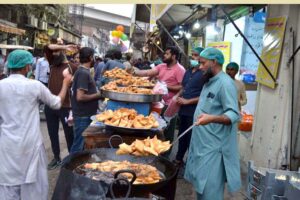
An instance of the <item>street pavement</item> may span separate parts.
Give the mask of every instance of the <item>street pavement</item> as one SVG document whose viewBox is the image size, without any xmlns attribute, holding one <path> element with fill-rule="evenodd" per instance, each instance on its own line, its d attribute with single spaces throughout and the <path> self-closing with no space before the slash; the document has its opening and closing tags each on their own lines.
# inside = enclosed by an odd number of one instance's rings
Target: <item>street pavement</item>
<svg viewBox="0 0 300 200">
<path fill-rule="evenodd" d="M 176 200 L 189 200 L 196 199 L 196 195 L 194 189 L 193 191 L 192 185 L 188 183 L 188 182 L 181 178 L 177 179 Z M 48 158 L 48 161 L 51 161 L 53 157 L 53 152 L 52 154 L 50 139 L 48 135 L 46 123 L 44 120 L 41 120 L 41 130 L 43 137 L 46 150 Z M 53 170 L 48 170 L 49 186 L 49 194 L 48 199 L 50 200 L 52 196 L 60 169 L 58 168 L 57 168 Z M 63 130 L 60 123 L 59 133 L 59 137 L 61 150 L 61 157 L 62 159 L 68 155 L 68 153 L 66 143 L 64 136 Z M 245 185 L 244 188 L 239 192 L 233 195 L 229 195 L 227 191 L 225 189 L 225 200 L 242 200 L 246 199 L 244 195 L 245 193 Z M 177 150 L 176 146 L 171 153 L 171 158 L 173 158 Z M 245 175 L 241 175 L 243 176 L 243 180 L 245 180 Z M 182 171 L 181 174 L 183 173 Z"/>
</svg>

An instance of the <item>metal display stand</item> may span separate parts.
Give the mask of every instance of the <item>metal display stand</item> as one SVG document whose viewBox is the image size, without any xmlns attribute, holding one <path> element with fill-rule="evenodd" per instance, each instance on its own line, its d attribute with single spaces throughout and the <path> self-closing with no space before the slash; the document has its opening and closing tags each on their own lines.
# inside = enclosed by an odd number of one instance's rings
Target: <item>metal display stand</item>
<svg viewBox="0 0 300 200">
<path fill-rule="evenodd" d="M 299 199 L 300 189 L 300 173 L 296 171 L 278 170 L 265 168 L 255 167 L 253 161 L 249 161 L 248 164 L 247 188 L 247 198 L 251 200 L 294 200 Z M 291 177 L 299 179 L 298 187 L 290 182 Z"/>
</svg>

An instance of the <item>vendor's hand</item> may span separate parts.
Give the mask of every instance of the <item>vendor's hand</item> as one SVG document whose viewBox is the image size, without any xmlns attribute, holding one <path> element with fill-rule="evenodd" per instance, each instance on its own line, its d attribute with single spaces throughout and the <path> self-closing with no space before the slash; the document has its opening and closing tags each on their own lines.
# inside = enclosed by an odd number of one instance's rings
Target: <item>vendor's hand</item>
<svg viewBox="0 0 300 200">
<path fill-rule="evenodd" d="M 77 51 L 78 50 L 78 46 L 76 45 L 66 45 L 66 50 L 71 51 Z"/>
<path fill-rule="evenodd" d="M 212 122 L 213 120 L 213 116 L 208 114 L 202 114 L 197 117 L 196 125 L 206 125 Z"/>
<path fill-rule="evenodd" d="M 189 104 L 189 100 L 186 99 L 181 97 L 178 97 L 177 99 L 177 103 L 181 105 L 185 105 Z"/>
</svg>

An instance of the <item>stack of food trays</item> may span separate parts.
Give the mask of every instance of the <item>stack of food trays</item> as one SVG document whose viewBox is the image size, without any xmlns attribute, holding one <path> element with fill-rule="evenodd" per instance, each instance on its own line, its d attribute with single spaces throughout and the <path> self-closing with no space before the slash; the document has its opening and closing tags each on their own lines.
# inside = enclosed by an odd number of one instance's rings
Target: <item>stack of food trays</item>
<svg viewBox="0 0 300 200">
<path fill-rule="evenodd" d="M 107 84 L 101 87 L 102 96 L 109 99 L 118 101 L 143 103 L 158 102 L 162 99 L 162 94 L 154 94 L 152 90 L 155 84 L 152 82 L 146 79 L 138 77 L 135 77 L 128 73 L 124 70 L 117 68 L 114 69 L 106 72 L 105 71 L 104 76 L 113 80 Z"/>
</svg>

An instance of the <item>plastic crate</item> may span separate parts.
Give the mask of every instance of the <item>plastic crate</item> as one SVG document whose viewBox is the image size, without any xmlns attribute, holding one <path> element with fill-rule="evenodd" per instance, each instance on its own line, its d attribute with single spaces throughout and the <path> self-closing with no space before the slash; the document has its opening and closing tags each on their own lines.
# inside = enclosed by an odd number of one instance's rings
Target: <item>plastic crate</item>
<svg viewBox="0 0 300 200">
<path fill-rule="evenodd" d="M 248 183 L 247 192 L 247 198 L 253 200 L 261 200 L 262 192 L 261 190 L 260 190 L 256 187 L 250 183 L 249 185 Z"/>
<path fill-rule="evenodd" d="M 286 184 L 284 195 L 284 197 L 288 199 L 289 200 L 299 200 L 300 198 L 300 182 L 299 175 L 298 177 L 294 177 L 299 179 L 297 180 L 299 181 L 293 182 L 293 177 L 289 177 L 289 179 L 292 179 L 287 181 Z"/>
</svg>

